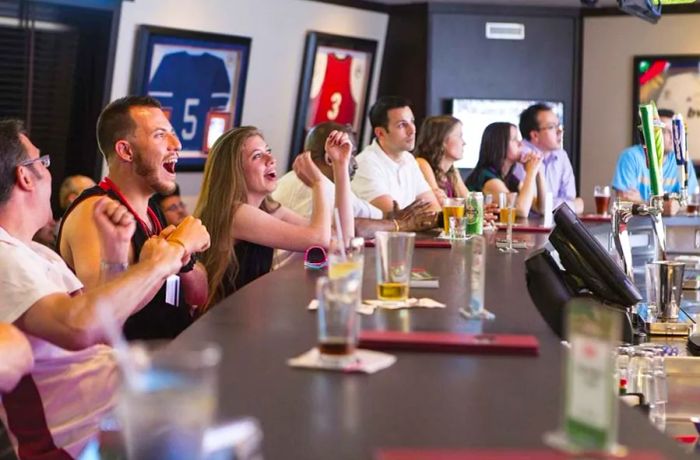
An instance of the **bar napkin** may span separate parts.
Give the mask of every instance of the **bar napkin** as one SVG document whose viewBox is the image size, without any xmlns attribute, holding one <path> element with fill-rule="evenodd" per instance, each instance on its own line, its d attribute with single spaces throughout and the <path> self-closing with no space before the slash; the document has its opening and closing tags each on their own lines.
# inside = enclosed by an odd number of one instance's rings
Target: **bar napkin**
<svg viewBox="0 0 700 460">
<path fill-rule="evenodd" d="M 361 349 L 357 349 L 352 357 L 340 359 L 330 359 L 322 357 L 318 349 L 315 347 L 310 350 L 297 357 L 288 360 L 287 364 L 292 367 L 330 370 L 346 372 L 372 374 L 377 372 L 390 366 L 396 362 L 396 357 L 386 353 Z"/>
<path fill-rule="evenodd" d="M 369 315 L 373 314 L 376 308 L 391 309 L 414 308 L 446 308 L 445 304 L 439 302 L 429 298 L 422 298 L 418 299 L 414 298 L 410 298 L 403 301 L 364 300 L 362 304 L 358 307 L 357 312 L 361 314 Z M 316 299 L 312 299 L 308 305 L 307 310 L 318 310 L 318 302 Z"/>
</svg>

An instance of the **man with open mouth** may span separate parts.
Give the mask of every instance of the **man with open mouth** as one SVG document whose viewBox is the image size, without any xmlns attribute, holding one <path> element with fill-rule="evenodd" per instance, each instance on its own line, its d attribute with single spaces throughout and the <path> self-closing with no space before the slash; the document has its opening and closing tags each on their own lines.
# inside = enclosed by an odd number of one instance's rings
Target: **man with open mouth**
<svg viewBox="0 0 700 460">
<path fill-rule="evenodd" d="M 183 266 L 178 277 L 171 277 L 154 298 L 141 310 L 130 317 L 123 326 L 127 339 L 165 339 L 175 337 L 193 321 L 194 306 L 203 305 L 207 298 L 207 284 L 206 271 L 196 260 L 196 254 L 209 247 L 209 234 L 198 219 L 188 217 L 176 227 L 167 225 L 160 209 L 149 207 L 149 199 L 155 193 L 167 194 L 175 190 L 175 169 L 181 147 L 180 142 L 158 101 L 151 97 L 129 96 L 110 103 L 101 113 L 97 123 L 98 144 L 108 164 L 108 174 L 97 186 L 83 192 L 65 213 L 59 233 L 58 244 L 61 255 L 87 288 L 103 283 L 126 268 L 125 264 L 114 264 L 112 260 L 124 260 L 109 254 L 101 254 L 94 223 L 92 219 L 93 207 L 99 196 L 108 195 L 125 206 L 134 217 L 137 224 L 128 256 L 129 264 L 137 262 L 145 241 L 152 236 L 161 235 L 184 246 Z"/>
</svg>

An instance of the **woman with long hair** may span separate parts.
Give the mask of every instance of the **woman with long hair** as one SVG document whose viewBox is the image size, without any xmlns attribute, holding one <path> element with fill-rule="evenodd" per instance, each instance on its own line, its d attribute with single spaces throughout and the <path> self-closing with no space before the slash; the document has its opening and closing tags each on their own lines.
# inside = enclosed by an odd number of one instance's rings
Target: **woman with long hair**
<svg viewBox="0 0 700 460">
<path fill-rule="evenodd" d="M 203 253 L 201 259 L 208 272 L 209 296 L 206 308 L 210 307 L 246 284 L 271 270 L 274 248 L 301 252 L 314 245 L 328 247 L 331 235 L 331 211 L 333 204 L 324 198 L 322 187 L 322 174 L 307 152 L 298 155 L 292 167 L 302 181 L 313 190 L 313 210 L 310 218 L 305 218 L 282 206 L 270 197 L 277 184 L 276 162 L 261 132 L 256 127 L 246 126 L 233 129 L 223 134 L 210 150 L 205 167 L 202 188 L 194 214 L 201 219 L 211 235 L 211 247 Z M 346 241 L 354 235 L 354 224 L 349 191 L 350 187 L 348 170 L 352 145 L 346 133 L 332 131 L 326 142 L 326 151 L 332 163 L 335 183 L 335 203 L 339 211 L 341 224 Z"/>
<path fill-rule="evenodd" d="M 541 157 L 533 153 L 521 153 L 521 141 L 519 132 L 516 126 L 510 123 L 496 122 L 487 126 L 483 133 L 477 165 L 467 179 L 466 183 L 470 190 L 482 191 L 485 195 L 490 194 L 497 197 L 500 192 L 519 192 L 515 205 L 518 216 L 523 217 L 528 216 L 537 196 L 543 197 L 546 192 L 546 185 L 541 167 L 542 161 Z M 517 179 L 513 173 L 515 163 L 524 160 L 526 174 L 522 182 Z"/>
<path fill-rule="evenodd" d="M 465 144 L 462 137 L 462 124 L 457 118 L 447 115 L 426 117 L 420 128 L 414 154 L 422 173 L 433 191 L 441 206 L 445 198 L 457 197 L 466 198 L 468 191 L 457 170 L 454 166 L 455 162 L 463 157 L 463 149 Z"/>
</svg>

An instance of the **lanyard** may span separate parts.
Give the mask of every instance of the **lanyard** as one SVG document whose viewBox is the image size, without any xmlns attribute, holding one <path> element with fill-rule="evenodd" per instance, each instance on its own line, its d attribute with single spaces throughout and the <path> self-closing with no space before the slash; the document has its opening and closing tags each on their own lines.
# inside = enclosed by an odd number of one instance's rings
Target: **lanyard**
<svg viewBox="0 0 700 460">
<path fill-rule="evenodd" d="M 99 183 L 99 187 L 106 191 L 111 191 L 118 197 L 121 202 L 134 217 L 145 233 L 148 237 L 159 234 L 162 230 L 161 224 L 154 211 L 149 207 L 147 207 L 147 212 L 149 217 L 155 228 L 155 232 L 151 232 L 149 228 L 146 224 L 138 215 L 134 210 L 116 185 L 107 176 Z"/>
</svg>

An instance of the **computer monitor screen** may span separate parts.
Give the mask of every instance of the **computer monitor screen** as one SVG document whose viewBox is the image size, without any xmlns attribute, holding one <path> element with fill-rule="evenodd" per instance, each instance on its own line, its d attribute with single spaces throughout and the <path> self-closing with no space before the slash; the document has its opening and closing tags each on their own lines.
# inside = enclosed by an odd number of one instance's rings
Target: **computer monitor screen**
<svg viewBox="0 0 700 460">
<path fill-rule="evenodd" d="M 560 262 L 569 275 L 574 276 L 580 284 L 602 300 L 624 307 L 630 307 L 643 299 L 632 281 L 625 274 L 595 237 L 589 232 L 576 215 L 566 204 L 562 204 L 554 211 L 554 221 L 556 226 L 548 238 L 559 254 Z"/>
<path fill-rule="evenodd" d="M 482 135 L 485 128 L 493 122 L 509 122 L 518 126 L 521 112 L 531 105 L 539 102 L 543 102 L 549 105 L 560 119 L 560 123 L 564 123 L 563 115 L 564 111 L 564 102 L 542 100 L 482 99 L 465 98 L 463 99 L 454 99 L 450 102 L 452 106 L 451 114 L 460 120 L 463 126 L 463 138 L 465 142 L 464 157 L 454 164 L 459 168 L 474 168 L 477 164 Z"/>
</svg>

